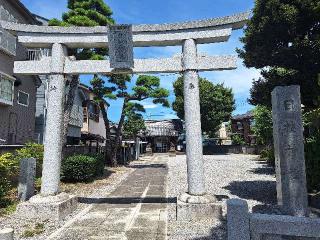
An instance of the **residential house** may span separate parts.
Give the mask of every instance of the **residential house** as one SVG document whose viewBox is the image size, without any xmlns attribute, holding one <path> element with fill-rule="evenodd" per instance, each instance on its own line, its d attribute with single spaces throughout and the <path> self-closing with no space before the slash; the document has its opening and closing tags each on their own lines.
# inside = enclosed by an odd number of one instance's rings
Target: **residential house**
<svg viewBox="0 0 320 240">
<path fill-rule="evenodd" d="M 106 135 L 106 130 L 102 113 L 98 104 L 94 100 L 95 96 L 91 88 L 83 84 L 79 84 L 79 89 L 81 89 L 85 95 L 87 100 L 83 102 L 82 107 L 83 105 L 83 126 L 81 130 L 81 141 L 86 144 L 91 146 L 94 145 L 94 146 L 101 145 L 105 145 Z"/>
<path fill-rule="evenodd" d="M 0 27 L 0 111 L 0 144 L 23 144 L 34 139 L 36 100 L 36 94 L 37 88 L 40 84 L 40 81 L 38 77 L 26 76 L 17 76 L 13 75 L 14 61 L 27 59 L 27 51 L 21 44 L 17 43 L 16 38 L 7 31 Z M 0 0 L 0 20 L 5 21 L 9 21 L 27 24 L 40 24 L 32 13 L 18 0 Z"/>
<path fill-rule="evenodd" d="M 171 148 L 172 149 L 175 149 L 178 139 L 179 135 L 183 132 L 183 124 L 181 120 L 179 119 L 172 119 L 170 120 L 147 120 L 145 121 L 146 129 L 146 139 L 149 144 L 151 144 L 151 149 L 152 147 L 153 152 L 164 153 L 169 152 Z"/>
<path fill-rule="evenodd" d="M 254 118 L 253 113 L 254 112 L 250 111 L 244 114 L 236 115 L 231 118 L 231 123 L 232 135 L 240 135 L 243 139 L 245 142 L 245 143 L 250 145 L 255 143 L 255 137 L 252 131 L 252 127 L 254 123 Z"/>
<path fill-rule="evenodd" d="M 81 138 L 81 130 L 83 126 L 83 103 L 87 100 L 88 96 L 86 96 L 82 89 L 78 87 L 75 92 L 74 102 L 73 104 L 68 127 L 67 138 L 67 145 L 79 145 Z M 40 87 L 38 88 L 37 93 L 36 116 L 36 124 L 35 131 L 38 143 L 43 143 L 44 139 L 45 131 L 45 127 L 47 107 L 48 76 L 40 76 L 42 82 Z M 69 90 L 68 85 L 65 92 L 67 93 Z M 34 54 L 39 56 L 39 54 Z"/>
</svg>

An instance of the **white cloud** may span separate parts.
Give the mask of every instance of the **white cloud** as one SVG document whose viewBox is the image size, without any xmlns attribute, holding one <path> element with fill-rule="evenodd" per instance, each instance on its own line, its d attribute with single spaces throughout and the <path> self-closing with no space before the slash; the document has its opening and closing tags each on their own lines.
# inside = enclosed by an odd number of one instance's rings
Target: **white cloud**
<svg viewBox="0 0 320 240">
<path fill-rule="evenodd" d="M 142 105 L 143 105 L 145 109 L 154 109 L 160 106 L 157 105 L 155 104 L 148 104 L 142 103 Z"/>
<path fill-rule="evenodd" d="M 200 75 L 204 77 L 205 77 L 212 81 L 214 83 L 224 83 L 225 86 L 232 88 L 234 93 L 237 94 L 244 93 L 248 93 L 252 85 L 252 81 L 253 79 L 257 79 L 261 76 L 259 71 L 255 69 L 249 69 L 245 68 L 240 62 L 238 69 L 234 70 L 215 72 L 207 72 Z"/>
</svg>

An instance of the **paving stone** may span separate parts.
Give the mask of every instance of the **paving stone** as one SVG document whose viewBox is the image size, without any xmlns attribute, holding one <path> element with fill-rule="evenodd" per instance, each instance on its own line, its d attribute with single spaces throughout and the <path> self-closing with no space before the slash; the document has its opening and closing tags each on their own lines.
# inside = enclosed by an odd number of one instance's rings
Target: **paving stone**
<svg viewBox="0 0 320 240">
<path fill-rule="evenodd" d="M 76 221 L 57 239 L 84 240 L 116 239 L 119 240 L 162 240 L 166 239 L 166 222 L 161 219 L 162 211 L 165 211 L 167 206 L 166 187 L 167 182 L 166 179 L 168 170 L 164 164 L 151 164 L 146 161 L 143 166 L 138 166 L 134 172 L 130 174 L 128 178 L 120 184 L 117 189 L 108 196 L 101 199 L 101 203 L 90 203 L 94 205 L 89 212 Z M 143 198 L 142 195 L 148 187 L 147 195 Z M 168 159 L 163 158 L 162 163 Z"/>
</svg>

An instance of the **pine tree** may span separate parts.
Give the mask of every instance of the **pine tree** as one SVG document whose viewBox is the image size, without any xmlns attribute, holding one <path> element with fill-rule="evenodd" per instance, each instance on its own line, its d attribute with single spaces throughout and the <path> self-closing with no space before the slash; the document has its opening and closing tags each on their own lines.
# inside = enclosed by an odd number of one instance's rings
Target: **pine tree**
<svg viewBox="0 0 320 240">
<path fill-rule="evenodd" d="M 70 10 L 62 15 L 62 21 L 57 19 L 53 19 L 49 21 L 49 26 L 62 26 L 66 27 L 73 26 L 86 26 L 90 27 L 95 26 L 106 26 L 114 24 L 114 21 L 112 17 L 113 12 L 109 6 L 102 0 L 68 0 L 68 9 Z M 69 90 L 67 100 L 64 108 L 65 112 L 64 117 L 64 140 L 66 143 L 66 138 L 68 126 L 70 120 L 70 116 L 72 108 L 74 101 L 75 92 L 79 83 L 79 76 L 73 76 L 69 84 Z M 94 49 L 69 49 L 69 55 L 74 55 L 77 60 L 103 60 L 108 53 L 107 48 L 100 49 L 96 48 Z M 100 106 L 102 112 L 106 112 L 104 103 L 101 103 Z M 106 127 L 109 127 L 109 122 L 105 122 Z M 110 152 L 112 150 L 108 149 L 109 150 L 105 152 Z M 106 147 L 107 148 L 111 146 Z"/>
</svg>

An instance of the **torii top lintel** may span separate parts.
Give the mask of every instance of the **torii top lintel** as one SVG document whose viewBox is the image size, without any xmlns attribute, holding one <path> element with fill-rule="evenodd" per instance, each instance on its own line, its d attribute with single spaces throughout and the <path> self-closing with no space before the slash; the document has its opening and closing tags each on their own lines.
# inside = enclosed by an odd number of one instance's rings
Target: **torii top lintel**
<svg viewBox="0 0 320 240">
<path fill-rule="evenodd" d="M 167 24 L 144 24 L 132 26 L 133 34 L 133 42 L 135 47 L 160 46 L 170 46 L 181 45 L 185 39 L 195 39 L 198 44 L 220 42 L 227 41 L 231 34 L 232 30 L 241 29 L 249 18 L 250 12 L 246 12 L 230 16 L 196 21 Z M 101 26 L 93 27 L 66 27 L 40 26 L 20 24 L 0 21 L 0 26 L 5 29 L 11 32 L 18 37 L 18 41 L 27 47 L 49 47 L 54 43 L 61 43 L 71 48 L 82 48 L 105 47 L 108 45 L 108 27 Z"/>
</svg>

